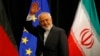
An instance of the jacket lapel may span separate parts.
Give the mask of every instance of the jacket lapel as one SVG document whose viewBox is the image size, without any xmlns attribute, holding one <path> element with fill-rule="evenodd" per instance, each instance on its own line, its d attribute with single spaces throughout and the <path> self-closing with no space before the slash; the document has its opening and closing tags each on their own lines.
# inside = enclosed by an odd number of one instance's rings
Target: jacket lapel
<svg viewBox="0 0 100 56">
<path fill-rule="evenodd" d="M 50 31 L 46 40 L 45 45 L 47 45 L 49 41 L 50 42 L 52 41 L 49 39 L 53 38 L 51 37 L 53 33 L 54 27 L 55 26 L 53 26 Z"/>
</svg>

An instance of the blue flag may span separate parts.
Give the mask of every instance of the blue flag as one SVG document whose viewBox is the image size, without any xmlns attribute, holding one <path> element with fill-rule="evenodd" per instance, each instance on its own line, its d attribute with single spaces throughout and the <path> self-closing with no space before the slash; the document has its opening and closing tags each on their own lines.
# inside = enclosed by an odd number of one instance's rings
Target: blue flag
<svg viewBox="0 0 100 56">
<path fill-rule="evenodd" d="M 25 29 L 24 28 L 23 32 L 20 44 L 19 51 L 19 55 L 22 56 L 36 56 L 37 40 L 37 37 L 36 36 L 31 34 Z M 39 23 L 37 19 L 37 17 L 41 12 L 46 11 L 44 12 L 49 12 L 49 7 L 47 1 L 48 0 L 32 0 L 32 4 L 34 2 L 38 2 L 40 10 L 35 14 L 36 19 L 33 21 L 33 26 L 37 27 L 37 26 Z"/>
</svg>

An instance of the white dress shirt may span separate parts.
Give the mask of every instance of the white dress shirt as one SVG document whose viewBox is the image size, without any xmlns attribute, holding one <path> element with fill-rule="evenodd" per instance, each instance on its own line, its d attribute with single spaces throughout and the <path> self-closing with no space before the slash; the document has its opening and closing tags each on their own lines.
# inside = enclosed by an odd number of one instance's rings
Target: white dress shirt
<svg viewBox="0 0 100 56">
<path fill-rule="evenodd" d="M 50 31 L 51 30 L 46 30 L 44 33 L 44 46 L 46 41 L 46 40 Z"/>
<path fill-rule="evenodd" d="M 44 33 L 44 39 L 43 42 L 44 40 L 44 45 L 45 45 L 47 38 L 51 29 L 53 25 L 51 25 L 48 30 L 47 29 Z M 40 56 L 43 56 L 43 54 L 42 52 Z"/>
<path fill-rule="evenodd" d="M 29 13 L 26 19 L 26 21 L 32 21 L 30 20 L 35 21 L 37 19 L 35 15 L 31 15 Z"/>
</svg>

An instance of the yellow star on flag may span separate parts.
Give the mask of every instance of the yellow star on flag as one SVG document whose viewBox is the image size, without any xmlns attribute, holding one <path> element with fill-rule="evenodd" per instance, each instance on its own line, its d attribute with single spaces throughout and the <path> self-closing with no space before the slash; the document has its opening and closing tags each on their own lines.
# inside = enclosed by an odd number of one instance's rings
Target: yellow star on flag
<svg viewBox="0 0 100 56">
<path fill-rule="evenodd" d="M 32 19 L 35 23 L 36 18 L 34 14 L 33 16 L 31 16 Z"/>
<path fill-rule="evenodd" d="M 22 43 L 26 44 L 28 41 L 27 37 L 23 37 L 25 38 L 22 38 Z"/>
<path fill-rule="evenodd" d="M 28 49 L 26 49 L 26 55 L 30 56 L 32 52 L 30 48 Z"/>
</svg>

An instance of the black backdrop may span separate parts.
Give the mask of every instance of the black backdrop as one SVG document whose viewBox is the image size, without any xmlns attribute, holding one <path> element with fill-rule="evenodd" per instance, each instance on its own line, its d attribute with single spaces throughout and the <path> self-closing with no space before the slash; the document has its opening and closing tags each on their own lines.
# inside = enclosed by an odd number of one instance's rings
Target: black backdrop
<svg viewBox="0 0 100 56">
<path fill-rule="evenodd" d="M 68 34 L 70 29 L 73 21 L 74 17 L 77 7 L 79 0 L 48 0 L 48 3 L 50 7 L 51 14 L 53 18 L 54 25 L 58 26 L 64 29 L 65 29 L 67 36 Z M 20 40 L 22 33 L 23 29 L 23 25 L 27 15 L 27 12 L 29 8 L 31 1 L 32 0 L 5 0 L 7 1 L 2 0 L 4 4 L 7 14 L 9 20 L 12 27 L 13 32 L 17 43 L 19 45 Z M 100 16 L 100 8 L 99 10 L 100 6 L 99 8 L 100 3 L 98 1 L 100 0 L 95 0 L 97 11 L 99 18 Z"/>
</svg>

